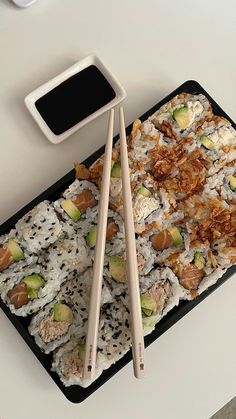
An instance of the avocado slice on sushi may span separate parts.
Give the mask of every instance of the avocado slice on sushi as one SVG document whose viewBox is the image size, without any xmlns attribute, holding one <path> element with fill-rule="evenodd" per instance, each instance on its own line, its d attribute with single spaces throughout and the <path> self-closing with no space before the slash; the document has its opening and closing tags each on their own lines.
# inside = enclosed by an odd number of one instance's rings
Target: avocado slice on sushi
<svg viewBox="0 0 236 419">
<path fill-rule="evenodd" d="M 146 188 L 143 186 L 142 186 L 137 190 L 137 194 L 138 193 L 145 197 L 150 197 L 152 195 L 150 191 Z"/>
<path fill-rule="evenodd" d="M 85 359 L 85 344 L 78 344 L 78 353 L 79 357 L 83 362 Z"/>
<path fill-rule="evenodd" d="M 142 308 L 143 313 L 147 316 L 150 317 L 152 315 L 153 311 L 149 309 Z"/>
<path fill-rule="evenodd" d="M 109 270 L 111 275 L 113 279 L 119 282 L 124 282 L 126 278 L 126 262 L 123 257 L 117 256 L 110 256 L 109 259 Z"/>
<path fill-rule="evenodd" d="M 61 206 L 64 210 L 74 222 L 77 222 L 81 216 L 81 212 L 80 211 L 76 206 L 71 200 L 67 199 L 67 200 L 62 201 Z"/>
<path fill-rule="evenodd" d="M 194 257 L 194 264 L 197 268 L 201 270 L 203 269 L 205 265 L 205 261 L 204 258 L 200 252 L 195 252 Z"/>
<path fill-rule="evenodd" d="M 55 303 L 53 307 L 53 317 L 54 321 L 65 321 L 71 324 L 73 321 L 73 313 L 69 306 L 65 305 L 67 304 L 59 303 Z"/>
<path fill-rule="evenodd" d="M 98 226 L 93 226 L 92 229 L 91 229 L 86 237 L 86 241 L 88 246 L 91 248 L 95 247 L 96 243 L 97 227 Z"/>
<path fill-rule="evenodd" d="M 154 299 L 151 295 L 147 295 L 143 294 L 142 296 L 141 294 L 140 304 L 141 302 L 141 308 L 145 315 L 150 316 L 151 316 L 156 307 L 156 303 Z"/>
<path fill-rule="evenodd" d="M 190 122 L 190 117 L 188 109 L 185 105 L 181 107 L 174 110 L 172 115 L 174 120 L 176 121 L 181 131 L 185 129 L 189 126 Z"/>
<path fill-rule="evenodd" d="M 28 298 L 29 296 L 30 300 L 35 299 L 38 297 L 38 290 L 33 289 L 29 288 L 27 288 Z"/>
<path fill-rule="evenodd" d="M 214 145 L 214 143 L 205 135 L 203 135 L 200 137 L 200 141 L 203 146 L 207 149 L 211 149 Z"/>
<path fill-rule="evenodd" d="M 27 288 L 28 288 L 32 289 L 37 290 L 45 285 L 45 281 L 40 275 L 36 274 L 31 274 L 33 275 L 26 276 L 23 280 L 22 282 L 26 284 Z"/>
<path fill-rule="evenodd" d="M 120 162 L 115 162 L 111 170 L 111 177 L 117 178 L 121 178 L 121 167 Z"/>
<path fill-rule="evenodd" d="M 236 190 L 236 177 L 232 175 L 228 177 L 229 181 L 229 184 L 232 191 L 235 192 Z"/>
<path fill-rule="evenodd" d="M 21 260 L 24 259 L 24 254 L 22 250 L 18 244 L 13 240 L 9 240 L 7 247 L 12 257 L 16 262 Z"/>
<path fill-rule="evenodd" d="M 45 285 L 45 281 L 40 275 L 36 274 L 31 274 L 33 275 L 26 276 L 23 280 L 22 282 L 26 285 L 29 298 L 32 299 L 34 299 L 38 297 L 38 290 Z"/>
<path fill-rule="evenodd" d="M 175 247 L 179 247 L 182 246 L 183 242 L 183 239 L 181 235 L 180 231 L 178 227 L 175 226 L 173 227 L 168 228 L 168 230 L 171 235 L 173 240 L 173 244 Z"/>
</svg>

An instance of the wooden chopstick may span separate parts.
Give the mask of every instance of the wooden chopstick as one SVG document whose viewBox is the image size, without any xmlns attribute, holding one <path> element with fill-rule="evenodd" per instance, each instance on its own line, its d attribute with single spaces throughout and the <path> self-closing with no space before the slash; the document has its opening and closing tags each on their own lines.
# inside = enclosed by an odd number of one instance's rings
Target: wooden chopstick
<svg viewBox="0 0 236 419">
<path fill-rule="evenodd" d="M 127 266 L 127 276 L 129 293 L 130 305 L 131 328 L 134 374 L 136 378 L 143 378 L 144 374 L 144 344 L 142 320 L 140 301 L 139 281 L 137 261 L 137 257 L 135 239 L 134 221 L 133 216 L 132 199 L 130 181 L 130 177 L 127 148 L 125 124 L 123 107 L 120 107 L 119 111 L 120 127 L 120 152 L 121 162 L 122 184 L 124 219 L 126 244 Z"/>
<path fill-rule="evenodd" d="M 113 138 L 114 116 L 114 109 L 111 109 L 110 114 L 108 127 L 107 140 L 105 151 L 104 160 L 102 180 L 98 219 L 97 232 L 95 251 L 95 256 L 93 270 L 93 280 L 91 290 L 88 323 L 88 328 L 86 340 L 85 356 L 83 374 L 83 379 L 93 379 L 95 368 L 97 349 L 98 332 L 100 312 L 101 296 L 103 277 L 103 271 L 107 223 L 107 219 L 109 200 L 110 178 L 112 155 Z"/>
</svg>

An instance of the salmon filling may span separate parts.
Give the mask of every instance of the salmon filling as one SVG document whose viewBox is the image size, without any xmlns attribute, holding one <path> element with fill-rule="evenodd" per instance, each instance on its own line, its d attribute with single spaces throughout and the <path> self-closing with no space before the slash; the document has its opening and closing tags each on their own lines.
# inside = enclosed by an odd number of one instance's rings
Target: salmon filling
<svg viewBox="0 0 236 419">
<path fill-rule="evenodd" d="M 28 297 L 27 287 L 25 283 L 20 283 L 16 285 L 8 292 L 8 296 L 10 300 L 11 304 L 12 304 L 16 307 L 14 308 L 19 308 L 27 304 L 30 300 L 29 295 Z"/>
<path fill-rule="evenodd" d="M 116 224 L 112 218 L 108 218 L 107 226 L 106 239 L 107 241 L 112 240 L 115 235 L 116 235 L 119 230 L 119 228 L 117 224 Z"/>
<path fill-rule="evenodd" d="M 173 243 L 173 239 L 171 234 L 168 230 L 164 230 L 157 234 L 153 234 L 150 239 L 153 247 L 155 250 L 160 251 L 169 248 L 172 244 Z"/>
<path fill-rule="evenodd" d="M 0 272 L 4 270 L 10 266 L 14 261 L 14 260 L 10 252 L 7 247 L 0 247 Z"/>
<path fill-rule="evenodd" d="M 197 290 L 198 288 L 200 283 L 205 275 L 203 270 L 202 269 L 198 269 L 195 265 L 190 265 L 185 267 L 182 271 L 180 275 L 180 284 L 185 288 L 189 290 Z"/>
<path fill-rule="evenodd" d="M 87 208 L 92 208 L 97 205 L 97 201 L 92 193 L 89 189 L 86 189 L 78 195 L 76 197 L 73 201 L 73 202 L 80 211 L 82 213 L 86 212 Z"/>
</svg>

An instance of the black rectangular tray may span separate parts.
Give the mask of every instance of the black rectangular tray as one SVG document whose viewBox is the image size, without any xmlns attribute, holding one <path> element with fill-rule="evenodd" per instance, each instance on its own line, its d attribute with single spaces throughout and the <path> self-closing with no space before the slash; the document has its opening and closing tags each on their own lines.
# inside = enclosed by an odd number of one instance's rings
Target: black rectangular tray
<svg viewBox="0 0 236 419">
<path fill-rule="evenodd" d="M 13 315 L 5 304 L 0 299 L 0 306 L 8 318 L 18 331 L 48 373 L 69 401 L 75 403 L 79 403 L 83 401 L 107 381 L 131 360 L 132 356 L 130 351 L 121 359 L 115 364 L 103 372 L 99 378 L 87 388 L 76 386 L 65 387 L 60 380 L 57 374 L 51 371 L 52 355 L 43 354 L 39 349 L 34 340 L 28 332 L 29 318 L 21 318 Z M 198 297 L 192 301 L 183 301 L 176 307 L 169 312 L 157 325 L 154 331 L 149 335 L 145 337 L 145 346 L 147 347 L 187 313 L 191 310 L 228 279 L 236 272 L 236 266 L 228 269 L 221 279 Z M 8 233 L 18 220 L 31 209 L 40 202 L 45 199 L 54 200 L 58 199 L 61 193 L 74 181 L 75 175 L 74 169 L 72 170 L 44 192 L 37 197 L 8 220 L 0 226 L 0 235 Z M 146 120 L 152 114 L 161 106 L 170 100 L 176 95 L 185 92 L 193 94 L 204 94 L 209 100 L 213 108 L 214 113 L 228 119 L 236 129 L 236 125 L 202 87 L 195 80 L 188 80 L 140 117 L 142 121 Z M 84 164 L 88 166 L 101 156 L 104 151 L 104 145 L 84 161 Z M 127 134 L 131 133 L 132 124 L 127 127 Z M 118 135 L 114 139 L 114 143 L 119 139 Z"/>
</svg>

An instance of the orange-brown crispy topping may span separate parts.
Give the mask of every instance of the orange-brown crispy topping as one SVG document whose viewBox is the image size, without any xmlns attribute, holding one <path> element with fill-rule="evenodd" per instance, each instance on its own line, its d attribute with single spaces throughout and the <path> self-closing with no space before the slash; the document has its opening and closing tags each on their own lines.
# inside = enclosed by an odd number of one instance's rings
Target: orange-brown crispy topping
<svg viewBox="0 0 236 419">
<path fill-rule="evenodd" d="M 76 179 L 90 179 L 90 173 L 89 168 L 88 170 L 84 164 L 74 163 L 75 173 L 76 171 L 75 175 Z"/>
</svg>

